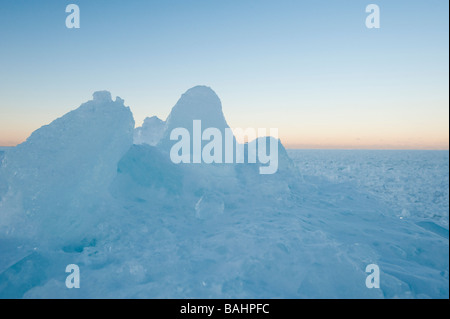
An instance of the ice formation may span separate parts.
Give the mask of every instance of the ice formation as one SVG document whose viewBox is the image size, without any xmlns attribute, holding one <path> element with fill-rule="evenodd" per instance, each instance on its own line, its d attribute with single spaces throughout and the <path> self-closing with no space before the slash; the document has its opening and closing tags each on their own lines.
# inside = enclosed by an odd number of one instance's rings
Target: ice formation
<svg viewBox="0 0 450 319">
<path fill-rule="evenodd" d="M 159 142 L 162 137 L 164 130 L 165 121 L 163 121 L 156 116 L 146 117 L 141 127 L 137 127 L 134 132 L 134 144 L 146 144 L 154 146 Z"/>
<path fill-rule="evenodd" d="M 167 155 L 171 145 L 170 132 L 175 127 L 192 128 L 192 121 L 200 118 L 205 125 L 223 130 L 228 127 L 219 98 L 209 87 L 198 86 L 184 93 L 165 122 L 154 117 L 145 121 L 142 127 L 135 130 L 132 114 L 119 97 L 113 102 L 108 92 L 95 92 L 93 100 L 36 131 L 23 143 L 0 154 L 0 298 L 394 298 L 449 298 L 448 203 L 446 223 L 438 225 L 431 215 L 414 219 L 406 213 L 399 216 L 389 200 L 369 191 L 371 183 L 364 187 L 345 175 L 333 180 L 334 173 L 342 168 L 334 162 L 311 167 L 320 160 L 306 162 L 304 156 L 286 150 L 278 139 L 279 169 L 275 175 L 259 175 L 259 164 L 174 164 Z M 69 264 L 78 264 L 81 272 L 81 288 L 66 289 L 64 268 Z M 367 289 L 365 266 L 373 263 L 379 265 L 381 272 L 381 289 Z M 448 182 L 434 192 L 448 192 Z M 366 166 L 357 176 L 363 177 L 369 171 Z M 343 170 L 350 169 L 350 164 L 342 164 Z M 268 142 L 272 137 L 261 137 Z"/>
<path fill-rule="evenodd" d="M 201 120 L 203 127 L 208 127 L 217 128 L 225 136 L 225 128 L 229 128 L 222 111 L 221 101 L 216 94 L 211 88 L 204 86 L 196 86 L 184 93 L 176 104 L 172 109 L 166 121 L 162 138 L 158 144 L 159 147 L 164 150 L 168 150 L 174 143 L 170 139 L 170 134 L 174 128 L 186 128 L 189 132 L 192 137 L 193 135 L 193 120 Z"/>
<path fill-rule="evenodd" d="M 8 189 L 0 193 L 2 216 L 0 220 L 0 229 L 13 237 L 16 232 L 18 236 L 39 234 L 39 239 L 51 241 L 58 240 L 65 241 L 72 237 L 77 238 L 87 232 L 86 227 L 91 227 L 95 219 L 99 218 L 102 210 L 102 202 L 108 195 L 108 188 L 116 174 L 118 161 L 132 145 L 134 122 L 130 109 L 124 106 L 123 101 L 119 98 L 112 102 L 110 92 L 101 91 L 93 93 L 93 100 L 83 104 L 77 109 L 36 130 L 25 142 L 9 150 L 4 158 L 0 173 L 0 178 L 8 183 Z M 22 221 L 19 226 L 10 220 Z"/>
</svg>

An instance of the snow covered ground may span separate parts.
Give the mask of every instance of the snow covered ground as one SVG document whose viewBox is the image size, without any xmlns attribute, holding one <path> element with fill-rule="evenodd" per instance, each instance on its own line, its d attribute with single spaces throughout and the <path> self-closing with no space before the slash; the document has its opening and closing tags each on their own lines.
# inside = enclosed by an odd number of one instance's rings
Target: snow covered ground
<svg viewBox="0 0 450 319">
<path fill-rule="evenodd" d="M 331 182 L 338 183 L 351 182 L 355 187 L 378 197 L 392 208 L 392 213 L 400 218 L 408 218 L 416 221 L 429 220 L 449 230 L 449 151 L 387 150 L 288 150 L 289 155 L 295 162 L 302 174 L 307 175 L 319 176 Z"/>
<path fill-rule="evenodd" d="M 220 101 L 211 88 L 195 87 L 181 97 L 166 121 L 148 121 L 145 128 L 135 129 L 131 111 L 119 97 L 114 102 L 108 92 L 95 92 L 94 98 L 73 111 L 34 132 L 26 142 L 3 152 L 0 169 L 0 298 L 449 298 L 448 152 L 388 151 L 330 151 L 286 150 L 279 144 L 279 171 L 273 175 L 258 175 L 258 164 L 173 164 L 168 157 L 168 127 L 188 125 L 194 117 L 217 124 L 222 130 L 227 127 Z M 65 285 L 67 264 L 77 264 L 80 269 L 80 288 L 68 289 Z M 378 264 L 381 272 L 379 289 L 365 287 L 368 264 Z M 153 122 L 164 127 L 164 133 L 150 127 Z"/>
</svg>

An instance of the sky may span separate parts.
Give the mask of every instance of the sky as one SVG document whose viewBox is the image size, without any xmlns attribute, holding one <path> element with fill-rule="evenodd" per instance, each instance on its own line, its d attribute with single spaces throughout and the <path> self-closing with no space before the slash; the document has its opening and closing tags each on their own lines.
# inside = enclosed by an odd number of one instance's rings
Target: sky
<svg viewBox="0 0 450 319">
<path fill-rule="evenodd" d="M 449 149 L 449 4 L 447 0 L 418 1 L 344 0 L 226 0 L 166 0 L 162 1 L 74 0 L 33 1 L 0 0 L 0 146 L 12 146 L 22 142 L 35 130 L 91 99 L 93 91 L 108 90 L 114 96 L 120 96 L 132 110 L 137 126 L 141 125 L 145 117 L 156 115 L 164 120 L 183 92 L 196 85 L 209 85 L 220 97 L 227 122 L 231 127 L 278 128 L 280 140 L 289 148 L 402 149 Z M 380 6 L 380 29 L 368 29 L 365 24 L 367 5 L 372 3 Z M 76 3 L 80 9 L 80 29 L 66 29 L 66 5 Z"/>
</svg>

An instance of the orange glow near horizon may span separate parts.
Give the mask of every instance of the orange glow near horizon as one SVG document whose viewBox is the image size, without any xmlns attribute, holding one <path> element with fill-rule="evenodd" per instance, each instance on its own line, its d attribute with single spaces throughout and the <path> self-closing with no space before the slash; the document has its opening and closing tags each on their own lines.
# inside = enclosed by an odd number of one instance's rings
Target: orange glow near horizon
<svg viewBox="0 0 450 319">
<path fill-rule="evenodd" d="M 449 140 L 448 135 L 440 138 L 432 135 L 426 136 L 416 136 L 390 139 L 382 135 L 364 138 L 353 138 L 330 131 L 315 135 L 311 133 L 305 134 L 300 138 L 291 132 L 284 132 L 289 134 L 283 134 L 283 130 L 280 130 L 279 137 L 285 148 L 290 149 L 387 149 L 410 150 L 449 150 Z M 33 131 L 22 127 L 13 127 L 9 126 L 0 128 L 0 146 L 10 147 L 15 146 L 25 141 Z M 238 142 L 243 142 L 242 138 L 237 136 Z"/>
</svg>

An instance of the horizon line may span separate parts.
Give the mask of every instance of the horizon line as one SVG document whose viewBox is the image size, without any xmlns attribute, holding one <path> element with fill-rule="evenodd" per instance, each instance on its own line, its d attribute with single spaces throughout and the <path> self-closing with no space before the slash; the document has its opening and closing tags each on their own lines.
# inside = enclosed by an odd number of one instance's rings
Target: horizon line
<svg viewBox="0 0 450 319">
<path fill-rule="evenodd" d="M 336 150 L 359 151 L 414 151 L 450 151 L 450 148 L 379 148 L 359 147 L 361 148 L 344 147 L 338 148 L 340 147 L 317 147 L 311 146 L 299 147 L 285 146 L 285 150 Z M 13 148 L 23 143 L 20 143 L 16 145 L 0 145 L 0 149 L 9 148 Z M 131 145 L 140 145 L 134 143 Z"/>
</svg>

